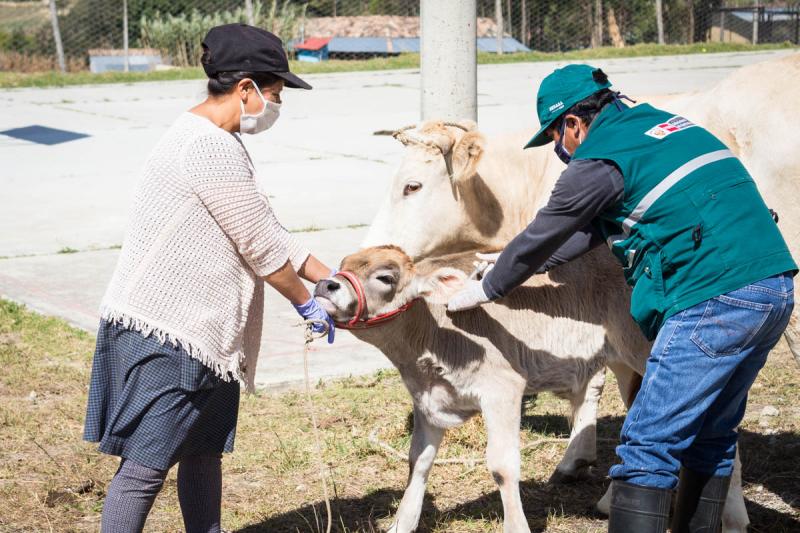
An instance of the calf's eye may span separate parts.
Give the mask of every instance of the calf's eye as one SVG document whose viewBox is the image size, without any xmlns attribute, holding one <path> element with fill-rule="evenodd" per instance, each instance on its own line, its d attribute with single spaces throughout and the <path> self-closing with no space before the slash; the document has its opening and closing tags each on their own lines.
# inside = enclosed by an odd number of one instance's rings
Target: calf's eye
<svg viewBox="0 0 800 533">
<path fill-rule="evenodd" d="M 393 277 L 388 275 L 380 275 L 382 276 L 377 276 L 376 279 L 387 285 L 391 285 L 395 282 L 394 281 Z"/>
<path fill-rule="evenodd" d="M 404 186 L 403 193 L 404 196 L 410 196 L 408 195 L 418 192 L 422 188 L 422 184 L 418 182 L 414 181 L 410 181 Z"/>
</svg>

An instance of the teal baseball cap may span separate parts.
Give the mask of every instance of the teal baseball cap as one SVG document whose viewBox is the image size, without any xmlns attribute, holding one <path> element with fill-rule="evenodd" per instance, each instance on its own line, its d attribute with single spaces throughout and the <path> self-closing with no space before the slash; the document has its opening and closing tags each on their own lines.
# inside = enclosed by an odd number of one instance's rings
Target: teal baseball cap
<svg viewBox="0 0 800 533">
<path fill-rule="evenodd" d="M 545 134 L 546 130 L 567 110 L 575 104 L 601 90 L 611 87 L 608 77 L 601 69 L 583 64 L 576 64 L 557 69 L 542 81 L 537 96 L 537 113 L 541 127 L 531 140 L 526 144 L 524 148 L 540 146 L 548 143 L 552 140 Z"/>
</svg>

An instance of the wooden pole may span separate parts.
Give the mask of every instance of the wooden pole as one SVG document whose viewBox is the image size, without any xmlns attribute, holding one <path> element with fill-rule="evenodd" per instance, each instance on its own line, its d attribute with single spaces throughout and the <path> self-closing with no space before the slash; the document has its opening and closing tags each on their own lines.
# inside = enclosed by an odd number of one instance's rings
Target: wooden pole
<svg viewBox="0 0 800 533">
<path fill-rule="evenodd" d="M 520 35 L 523 45 L 529 46 L 528 30 L 527 25 L 527 18 L 528 16 L 527 11 L 526 0 L 521 0 L 521 26 Z"/>
<path fill-rule="evenodd" d="M 504 26 L 503 15 L 502 0 L 495 0 L 495 7 L 496 35 L 496 52 L 499 56 L 503 54 L 503 44 Z"/>
<path fill-rule="evenodd" d="M 509 34 L 513 37 L 514 35 L 512 8 L 511 0 L 506 0 L 507 30 Z"/>
<path fill-rule="evenodd" d="M 591 41 L 591 44 L 593 48 L 602 46 L 603 40 L 603 5 L 602 0 L 595 0 L 595 4 L 593 22 L 594 22 Z"/>
<path fill-rule="evenodd" d="M 656 8 L 657 27 L 658 37 L 658 45 L 665 45 L 664 27 L 663 18 L 663 4 L 662 0 L 655 0 Z"/>
<path fill-rule="evenodd" d="M 252 0 L 245 0 L 245 12 L 247 19 L 249 25 L 255 26 L 255 21 L 253 5 Z"/>
<path fill-rule="evenodd" d="M 66 68 L 63 48 L 58 21 L 55 0 L 49 0 L 50 11 L 54 40 L 55 41 L 57 58 L 61 72 L 66 72 Z"/>
</svg>

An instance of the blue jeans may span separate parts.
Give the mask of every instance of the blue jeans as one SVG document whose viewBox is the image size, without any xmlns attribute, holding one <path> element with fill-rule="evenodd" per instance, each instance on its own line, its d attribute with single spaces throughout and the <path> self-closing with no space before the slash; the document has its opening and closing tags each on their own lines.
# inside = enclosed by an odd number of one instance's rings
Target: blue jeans
<svg viewBox="0 0 800 533">
<path fill-rule="evenodd" d="M 641 388 L 625 420 L 617 453 L 623 463 L 611 466 L 610 477 L 642 486 L 671 489 L 676 486 L 681 465 L 701 473 L 719 476 L 731 476 L 738 436 L 736 429 L 744 414 L 748 392 L 769 353 L 785 330 L 794 304 L 792 274 L 780 274 L 706 301 L 676 314 L 665 322 L 657 337 L 648 360 Z"/>
</svg>

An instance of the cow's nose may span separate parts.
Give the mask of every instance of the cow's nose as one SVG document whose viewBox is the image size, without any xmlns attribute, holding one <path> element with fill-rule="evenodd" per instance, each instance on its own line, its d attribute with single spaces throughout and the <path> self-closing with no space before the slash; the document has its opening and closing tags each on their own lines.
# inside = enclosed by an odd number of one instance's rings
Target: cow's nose
<svg viewBox="0 0 800 533">
<path fill-rule="evenodd" d="M 338 290 L 341 286 L 340 283 L 334 280 L 328 280 L 327 283 L 327 290 L 330 292 L 334 292 Z"/>
</svg>

